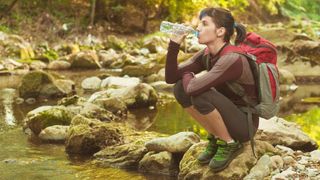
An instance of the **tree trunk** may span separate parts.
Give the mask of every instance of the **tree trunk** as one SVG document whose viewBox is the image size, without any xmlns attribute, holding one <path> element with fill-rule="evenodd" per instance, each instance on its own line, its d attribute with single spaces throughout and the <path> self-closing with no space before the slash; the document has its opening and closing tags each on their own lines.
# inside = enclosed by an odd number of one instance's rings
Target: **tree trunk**
<svg viewBox="0 0 320 180">
<path fill-rule="evenodd" d="M 95 15 L 96 4 L 96 0 L 91 0 L 91 5 L 90 20 L 90 24 L 88 24 L 92 27 L 94 25 Z"/>
<path fill-rule="evenodd" d="M 14 6 L 18 1 L 19 0 L 13 0 L 6 10 L 4 10 L 4 12 L 0 14 L 0 19 L 2 19 L 5 15 L 9 13 Z"/>
</svg>

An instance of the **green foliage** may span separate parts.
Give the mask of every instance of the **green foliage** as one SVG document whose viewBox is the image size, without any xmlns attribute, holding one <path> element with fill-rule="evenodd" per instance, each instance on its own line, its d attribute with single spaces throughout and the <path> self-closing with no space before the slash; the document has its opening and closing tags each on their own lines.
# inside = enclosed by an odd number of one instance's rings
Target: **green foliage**
<svg viewBox="0 0 320 180">
<path fill-rule="evenodd" d="M 285 1 L 281 7 L 281 12 L 282 10 L 283 14 L 294 19 L 298 18 L 299 19 L 305 18 L 319 21 L 320 19 L 319 12 L 320 14 L 320 0 L 307 0 L 309 1 L 303 0 L 285 0 Z"/>
<path fill-rule="evenodd" d="M 43 55 L 43 56 L 49 60 L 50 61 L 52 61 L 58 59 L 59 56 L 57 52 L 53 50 L 46 50 Z"/>
<path fill-rule="evenodd" d="M 316 140 L 319 145 L 320 143 L 320 123 L 319 119 L 320 115 L 320 108 L 315 108 L 303 114 L 294 114 L 287 117 L 284 119 L 295 122 L 302 126 L 303 131 L 307 133 L 312 139 Z"/>
<path fill-rule="evenodd" d="M 10 33 L 12 31 L 8 26 L 4 25 L 0 25 L 0 31 L 7 33 Z"/>
</svg>

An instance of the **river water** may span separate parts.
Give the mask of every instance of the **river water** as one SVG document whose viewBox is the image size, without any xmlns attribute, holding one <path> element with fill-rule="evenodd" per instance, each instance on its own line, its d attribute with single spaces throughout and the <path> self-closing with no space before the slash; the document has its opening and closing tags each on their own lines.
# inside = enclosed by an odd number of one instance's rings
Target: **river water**
<svg viewBox="0 0 320 180">
<path fill-rule="evenodd" d="M 64 150 L 64 145 L 48 144 L 42 144 L 36 141 L 31 140 L 22 132 L 22 120 L 27 112 L 39 106 L 47 104 L 53 104 L 56 102 L 42 102 L 31 105 L 22 104 L 18 105 L 14 102 L 14 98 L 18 93 L 15 91 L 22 76 L 1 76 L 0 79 L 0 179 L 68 179 L 157 179 L 175 179 L 174 177 L 158 176 L 143 174 L 132 171 L 110 168 L 100 168 L 90 165 L 90 159 L 75 157 L 69 157 Z M 197 133 L 202 137 L 207 133 L 187 114 L 183 110 L 176 102 L 159 106 L 155 110 L 143 109 L 131 111 L 127 123 L 136 129 L 141 130 L 155 131 L 168 134 L 173 134 L 182 131 L 193 131 Z M 299 104 L 303 98 L 312 97 L 320 97 L 319 85 L 310 85 L 308 86 L 300 86 L 296 92 L 292 94 L 283 94 L 282 106 L 280 116 L 284 117 L 290 114 L 298 112 L 303 112 L 311 108 L 319 108 L 317 104 Z M 78 84 L 86 77 L 97 74 L 104 73 L 99 71 L 90 71 L 82 72 L 64 72 L 63 75 L 73 80 Z M 304 129 L 313 129 L 320 126 L 320 116 L 318 121 L 312 121 L 312 123 L 305 123 L 301 124 Z M 316 139 L 319 144 L 320 139 Z M 81 92 L 77 86 L 77 89 Z"/>
</svg>

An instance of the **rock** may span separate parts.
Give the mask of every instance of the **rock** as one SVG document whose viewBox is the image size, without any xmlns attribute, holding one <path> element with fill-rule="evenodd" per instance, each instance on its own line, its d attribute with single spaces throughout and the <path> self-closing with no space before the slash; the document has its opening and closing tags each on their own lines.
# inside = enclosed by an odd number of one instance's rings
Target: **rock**
<svg viewBox="0 0 320 180">
<path fill-rule="evenodd" d="M 71 80 L 67 79 L 58 79 L 56 80 L 55 81 L 55 85 L 60 88 L 58 89 L 61 90 L 63 93 L 68 95 L 74 93 L 75 89 L 74 90 L 75 84 L 76 83 Z"/>
<path fill-rule="evenodd" d="M 46 69 L 47 68 L 47 64 L 41 61 L 32 61 L 30 65 L 29 64 L 30 69 L 35 70 L 39 70 Z"/>
<path fill-rule="evenodd" d="M 120 116 L 127 114 L 127 107 L 124 101 L 123 101 L 119 98 L 114 97 L 112 98 L 100 98 L 93 102 L 95 104 L 99 105 L 99 106 L 104 108 L 109 111 Z"/>
<path fill-rule="evenodd" d="M 117 54 L 115 50 L 111 49 L 110 49 L 106 51 L 105 50 L 101 50 L 98 52 L 99 62 L 101 62 L 102 66 L 107 68 L 108 67 L 115 61 L 118 59 L 119 59 L 119 54 Z"/>
<path fill-rule="evenodd" d="M 315 177 L 320 174 L 320 173 L 319 169 L 308 168 L 307 171 L 308 178 L 309 177 Z"/>
<path fill-rule="evenodd" d="M 134 86 L 138 85 L 140 83 L 140 79 L 138 78 L 132 77 L 109 77 L 105 79 L 101 82 L 101 88 L 121 88 L 125 87 Z"/>
<path fill-rule="evenodd" d="M 315 162 L 320 162 L 320 150 L 315 150 L 311 152 L 310 151 L 311 160 Z"/>
<path fill-rule="evenodd" d="M 56 61 L 51 61 L 48 65 L 48 69 L 53 70 L 66 70 L 70 68 L 71 67 L 71 63 L 66 61 L 60 60 L 54 60 Z"/>
<path fill-rule="evenodd" d="M 312 41 L 312 38 L 311 38 L 304 34 L 296 34 L 292 39 L 291 41 L 294 42 L 292 41 L 301 40 L 307 40 Z"/>
<path fill-rule="evenodd" d="M 304 165 L 310 164 L 309 163 L 310 158 L 306 156 L 302 156 L 300 160 L 299 159 L 298 163 Z"/>
<path fill-rule="evenodd" d="M 96 69 L 101 68 L 101 66 L 99 62 L 98 63 L 98 58 L 97 54 L 93 51 L 81 51 L 76 54 L 71 56 L 70 58 L 71 64 L 71 68 L 79 68 L 92 69 Z"/>
<path fill-rule="evenodd" d="M 309 58 L 312 64 L 317 65 L 315 64 L 319 65 L 320 63 L 320 61 L 318 57 L 320 56 L 320 42 L 316 41 L 304 40 L 297 40 L 295 41 L 294 41 L 292 49 L 298 54 L 305 57 Z"/>
<path fill-rule="evenodd" d="M 111 48 L 117 50 L 123 50 L 126 46 L 126 42 L 124 40 L 120 39 L 113 35 L 109 35 L 107 38 L 107 42 L 106 47 Z"/>
<path fill-rule="evenodd" d="M 199 164 L 197 158 L 200 153 L 204 150 L 207 144 L 206 142 L 201 142 L 196 144 L 195 144 L 189 148 L 189 149 L 184 155 L 181 161 L 179 166 L 180 168 L 179 179 L 240 179 L 244 178 L 257 161 L 257 159 L 253 156 L 251 148 L 250 143 L 245 143 L 244 146 L 243 152 L 234 159 L 225 170 L 217 173 L 212 172 L 208 166 L 209 165 L 203 165 Z M 275 148 L 270 144 L 266 142 L 257 140 L 255 142 L 255 151 L 258 157 L 268 152 L 275 152 Z"/>
<path fill-rule="evenodd" d="M 55 80 L 55 79 L 51 74 L 43 72 L 44 71 L 34 71 L 32 72 L 27 73 L 29 74 L 24 75 L 19 86 L 19 91 L 20 97 L 25 98 L 36 98 L 40 96 L 44 98 L 57 97 L 61 97 L 66 95 L 68 91 L 63 85 L 62 86 L 60 80 Z"/>
<path fill-rule="evenodd" d="M 295 150 L 310 151 L 317 149 L 318 147 L 317 143 L 313 140 L 300 129 L 295 123 L 286 121 L 283 119 L 275 117 L 269 120 L 265 120 L 261 118 L 260 119 L 259 125 L 259 129 L 262 130 L 261 136 L 259 136 L 259 140 L 267 141 L 274 145 L 283 145 L 291 148 Z"/>
<path fill-rule="evenodd" d="M 296 82 L 295 77 L 291 72 L 285 69 L 279 69 L 280 77 L 280 84 L 285 84 L 290 85 L 295 83 Z"/>
<path fill-rule="evenodd" d="M 274 156 L 272 156 L 271 159 L 273 169 L 282 169 L 284 165 L 284 162 L 282 158 L 280 157 L 282 156 L 276 155 Z"/>
<path fill-rule="evenodd" d="M 158 82 L 154 82 L 150 84 L 153 88 L 156 88 L 154 89 L 158 91 L 157 92 L 161 91 L 172 92 L 173 90 L 173 86 L 175 85 L 171 84 L 167 84 L 166 82 L 162 81 L 156 81 Z"/>
<path fill-rule="evenodd" d="M 137 169 L 139 162 L 147 152 L 147 150 L 144 145 L 145 142 L 156 137 L 162 136 L 161 134 L 153 132 L 149 132 L 143 131 L 144 132 L 136 131 L 132 130 L 134 129 L 129 128 L 125 125 L 122 124 L 117 126 L 123 135 L 124 140 L 125 144 L 109 146 L 95 154 L 93 164 L 103 167 L 109 167 L 130 168 Z"/>
<path fill-rule="evenodd" d="M 101 80 L 101 79 L 95 76 L 93 77 L 87 78 L 82 81 L 81 86 L 84 90 L 96 90 L 100 88 L 100 85 L 102 81 Z"/>
<path fill-rule="evenodd" d="M 290 166 L 288 165 L 292 165 L 296 163 L 295 159 L 291 156 L 286 156 L 284 157 L 283 158 L 284 164 Z"/>
<path fill-rule="evenodd" d="M 121 145 L 117 146 L 114 146 L 108 147 L 102 150 L 95 154 L 94 153 L 94 158 L 98 159 L 93 163 L 101 167 L 107 167 L 128 168 L 135 168 L 137 167 L 139 162 L 147 151 L 147 149 L 142 145 L 140 144 L 130 143 L 128 144 Z"/>
<path fill-rule="evenodd" d="M 118 121 L 119 119 L 119 117 L 118 117 L 111 112 L 92 103 L 86 102 L 81 105 L 81 109 L 79 114 L 80 114 L 88 118 L 93 118 L 98 119 L 101 121 L 108 121 L 106 122 L 114 121 Z"/>
<path fill-rule="evenodd" d="M 84 98 L 80 97 L 77 95 L 73 95 L 73 96 L 62 98 L 62 99 L 58 101 L 57 105 L 69 106 L 70 105 L 78 105 L 82 104 L 87 100 Z"/>
<path fill-rule="evenodd" d="M 139 171 L 142 172 L 157 174 L 172 175 L 170 176 L 177 175 L 177 173 L 178 167 L 175 167 L 175 165 L 172 153 L 165 151 L 163 151 L 158 153 L 154 152 L 148 152 L 142 159 L 139 163 Z"/>
<path fill-rule="evenodd" d="M 39 138 L 44 141 L 57 142 L 64 142 L 66 138 L 67 134 L 67 129 L 68 131 L 69 126 L 54 125 L 55 126 L 50 126 L 42 130 L 39 135 Z"/>
<path fill-rule="evenodd" d="M 123 67 L 122 76 L 127 75 L 131 77 L 145 77 L 155 73 L 155 72 L 159 71 L 159 69 L 163 67 L 155 65 L 150 64 L 146 64 L 144 65 L 138 65 L 140 66 L 134 65 L 130 65 Z"/>
<path fill-rule="evenodd" d="M 74 114 L 62 106 L 42 106 L 40 107 L 35 109 L 27 113 L 25 120 L 24 120 L 28 128 L 30 128 L 34 134 L 38 135 L 41 131 L 47 127 L 55 125 L 69 125 L 71 121 L 71 120 L 74 116 Z"/>
<path fill-rule="evenodd" d="M 185 152 L 194 144 L 200 141 L 200 139 L 198 135 L 192 132 L 181 132 L 174 135 L 167 137 L 160 138 L 154 139 L 150 141 L 146 142 L 145 147 L 150 151 L 154 151 L 159 152 L 164 151 L 173 152 L 171 153 Z"/>
<path fill-rule="evenodd" d="M 243 180 L 258 179 L 262 179 L 267 176 L 269 175 L 272 170 L 272 162 L 269 156 L 267 155 L 263 155 L 258 161 L 256 165 L 251 169 L 249 174 L 243 178 L 245 179 Z"/>
<path fill-rule="evenodd" d="M 144 47 L 148 49 L 151 53 L 160 53 L 166 50 L 166 49 L 168 49 L 163 47 L 167 47 L 167 42 L 160 38 L 161 37 L 154 36 L 153 37 L 144 39 L 143 46 Z"/>
<path fill-rule="evenodd" d="M 156 91 L 150 85 L 143 83 L 141 83 L 137 85 L 124 88 L 116 89 L 107 89 L 109 90 L 94 93 L 88 100 L 88 102 L 92 102 L 98 99 L 99 98 L 120 98 L 126 104 L 128 108 L 135 108 L 146 107 L 155 105 L 158 99 L 158 95 Z"/>
<path fill-rule="evenodd" d="M 293 172 L 292 167 L 291 167 L 286 170 L 276 175 L 272 176 L 272 180 L 285 179 L 289 179 L 290 177 L 292 178 L 296 176 L 297 174 L 298 173 L 294 171 Z"/>
<path fill-rule="evenodd" d="M 36 99 L 34 98 L 27 98 L 25 101 L 26 103 L 30 105 L 35 103 L 36 101 Z"/>
<path fill-rule="evenodd" d="M 81 115 L 76 115 L 72 120 L 68 133 L 66 143 L 66 152 L 69 154 L 91 154 L 95 153 L 104 148 L 111 145 L 119 144 L 123 144 L 123 137 L 116 124 L 106 123 L 93 119 L 88 119 Z"/>
<path fill-rule="evenodd" d="M 294 156 L 292 155 L 294 155 L 294 151 L 290 148 L 285 146 L 280 145 L 276 145 L 276 148 L 285 153 L 286 154 Z"/>
</svg>

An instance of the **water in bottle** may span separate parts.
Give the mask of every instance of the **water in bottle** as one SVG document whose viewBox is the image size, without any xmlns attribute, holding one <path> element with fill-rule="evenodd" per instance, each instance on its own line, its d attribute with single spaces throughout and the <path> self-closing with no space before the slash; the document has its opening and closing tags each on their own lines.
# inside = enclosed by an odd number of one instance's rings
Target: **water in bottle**
<svg viewBox="0 0 320 180">
<path fill-rule="evenodd" d="M 170 34 L 174 34 L 181 35 L 187 33 L 194 35 L 197 37 L 198 35 L 198 31 L 194 30 L 192 27 L 183 25 L 183 24 L 174 23 L 166 21 L 162 21 L 160 27 L 160 31 L 163 32 Z"/>
</svg>

